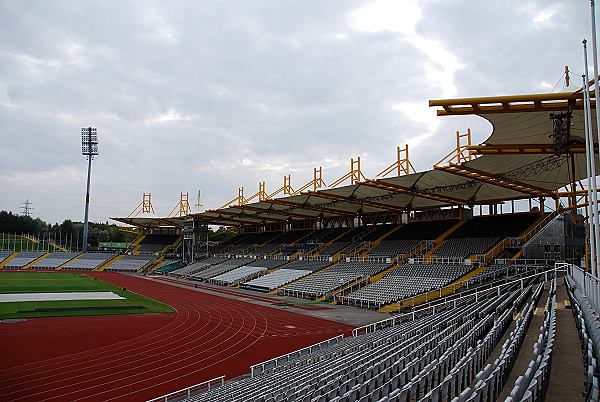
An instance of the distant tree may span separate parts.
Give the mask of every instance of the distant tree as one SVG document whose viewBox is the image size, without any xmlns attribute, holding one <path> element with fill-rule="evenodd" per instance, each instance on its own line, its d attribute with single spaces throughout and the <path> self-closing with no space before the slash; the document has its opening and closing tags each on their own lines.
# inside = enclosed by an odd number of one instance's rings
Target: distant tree
<svg viewBox="0 0 600 402">
<path fill-rule="evenodd" d="M 235 236 L 236 236 L 236 234 L 227 230 L 224 228 L 220 227 L 217 231 L 213 233 L 209 233 L 209 240 L 212 241 L 219 241 L 217 242 L 225 241 Z"/>
<path fill-rule="evenodd" d="M 33 218 L 29 216 L 18 215 L 7 211 L 0 211 L 0 233 L 16 233 L 45 234 L 49 233 L 52 238 L 72 239 L 73 242 L 81 244 L 83 237 L 83 222 L 74 222 L 68 218 L 61 223 L 52 224 L 45 222 L 39 218 Z M 137 235 L 121 231 L 117 225 L 108 222 L 100 223 L 90 222 L 89 229 L 89 242 L 93 247 L 97 247 L 99 241 L 126 242 L 131 242 Z"/>
</svg>

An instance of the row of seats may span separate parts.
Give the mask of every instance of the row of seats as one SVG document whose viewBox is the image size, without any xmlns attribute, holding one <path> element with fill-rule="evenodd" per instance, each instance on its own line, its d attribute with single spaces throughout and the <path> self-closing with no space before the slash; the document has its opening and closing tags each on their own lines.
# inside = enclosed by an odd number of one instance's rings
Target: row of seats
<svg viewBox="0 0 600 402">
<path fill-rule="evenodd" d="M 285 265 L 285 269 L 293 269 L 300 270 L 317 271 L 326 267 L 333 263 L 329 261 L 305 260 L 297 260 Z"/>
<path fill-rule="evenodd" d="M 585 401 L 596 401 L 600 400 L 600 383 L 598 377 L 598 358 L 600 351 L 600 319 L 589 301 L 583 294 L 571 277 L 567 276 L 565 281 L 573 313 L 581 342 L 585 367 L 585 388 L 586 390 Z"/>
<path fill-rule="evenodd" d="M 442 219 L 429 221 L 413 221 L 403 225 L 391 224 L 362 226 L 354 228 L 344 227 L 319 229 L 314 231 L 309 229 L 280 232 L 246 233 L 238 235 L 222 243 L 214 252 L 232 255 L 241 254 L 248 252 L 260 245 L 273 244 L 280 246 L 298 242 L 298 249 L 310 250 L 311 246 L 324 244 L 334 240 L 343 243 L 354 243 L 362 241 L 374 241 L 397 228 L 399 228 L 384 239 L 388 241 L 401 240 L 434 240 L 460 221 L 456 219 Z M 524 214 L 504 214 L 500 215 L 475 217 L 467 222 L 450 235 L 450 239 L 461 238 L 493 237 L 498 238 L 519 236 L 524 230 L 538 219 L 540 215 L 535 213 L 526 213 Z M 266 254 L 261 249 L 260 254 Z"/>
<path fill-rule="evenodd" d="M 202 280 L 207 280 L 244 265 L 251 263 L 255 259 L 247 258 L 233 258 L 199 271 L 195 273 L 190 276 L 191 279 Z"/>
<path fill-rule="evenodd" d="M 300 231 L 294 231 L 285 233 L 280 231 L 278 232 L 249 233 L 241 234 L 223 243 L 213 251 L 221 254 L 232 255 L 242 255 L 247 254 L 260 255 L 267 254 L 275 250 L 287 241 L 294 241 L 296 236 L 301 237 L 305 234 Z M 259 245 L 265 245 L 264 250 L 260 250 Z"/>
<path fill-rule="evenodd" d="M 8 262 L 5 266 L 5 268 L 10 269 L 19 269 L 25 266 L 45 254 L 45 252 L 37 251 L 39 252 L 20 252 Z"/>
<path fill-rule="evenodd" d="M 482 284 L 488 282 L 495 281 L 496 279 L 509 277 L 525 270 L 527 268 L 523 265 L 494 264 L 487 267 L 481 272 L 467 282 L 467 286 L 473 286 Z"/>
<path fill-rule="evenodd" d="M 184 262 L 170 263 L 158 268 L 155 272 L 165 274 L 176 276 L 190 276 L 196 279 L 214 279 L 220 282 L 216 277 L 227 272 L 231 269 L 231 265 L 240 266 L 259 267 L 260 269 L 253 272 L 252 278 L 255 273 L 262 272 L 284 266 L 289 271 L 301 271 L 287 274 L 283 273 L 277 274 L 277 271 L 265 275 L 264 283 L 261 278 L 251 279 L 248 286 L 242 285 L 243 287 L 263 291 L 268 291 L 285 285 L 293 281 L 325 267 L 332 263 L 328 261 L 319 261 L 299 260 L 291 262 L 284 259 L 258 259 L 254 261 L 250 259 L 234 259 L 230 260 L 225 257 L 211 257 L 187 266 Z M 247 276 L 237 277 L 232 281 L 226 276 L 223 284 L 238 283 L 250 280 Z"/>
<path fill-rule="evenodd" d="M 293 283 L 287 287 L 278 291 L 282 294 L 311 299 L 315 299 L 329 294 L 335 290 L 342 288 L 353 282 L 361 278 L 367 278 L 389 267 L 389 264 L 372 262 L 341 262 L 328 269 L 314 274 L 306 278 Z"/>
<path fill-rule="evenodd" d="M 412 297 L 416 295 L 440 288 L 454 281 L 468 272 L 471 267 L 464 265 L 434 264 L 408 264 L 404 266 L 393 270 L 385 275 L 378 281 L 359 290 L 341 298 L 342 301 L 349 304 L 371 307 L 371 306 L 378 307 Z"/>
<path fill-rule="evenodd" d="M 276 236 L 270 238 L 267 242 L 251 251 L 251 255 L 262 256 L 275 254 L 279 254 L 286 245 L 293 243 L 308 235 L 313 230 L 294 230 L 287 232 L 282 232 Z"/>
<path fill-rule="evenodd" d="M 223 285 L 229 285 L 236 284 L 254 277 L 258 274 L 267 270 L 267 268 L 261 267 L 251 266 L 242 266 L 212 277 L 208 280 L 212 283 Z"/>
<path fill-rule="evenodd" d="M 522 293 L 520 289 L 515 289 L 498 297 L 494 291 L 477 300 L 473 299 L 468 303 L 429 315 L 411 319 L 409 314 L 402 317 L 405 321 L 393 326 L 379 329 L 335 342 L 323 347 L 306 349 L 306 354 L 294 354 L 274 359 L 258 366 L 260 370 L 252 370 L 250 378 L 229 382 L 222 386 L 187 398 L 186 401 L 331 401 L 335 402 L 366 401 L 407 401 L 411 400 L 448 401 L 460 395 L 474 380 L 474 376 L 489 356 L 505 330 L 511 323 Z M 496 321 L 490 312 L 499 307 L 500 301 L 512 300 Z"/>
<path fill-rule="evenodd" d="M 544 311 L 544 321 L 542 326 L 540 327 L 538 339 L 533 347 L 533 357 L 524 373 L 518 377 L 512 390 L 506 402 L 511 402 L 524 401 L 528 402 L 543 401 L 549 380 L 554 342 L 556 323 L 556 279 L 554 278 L 551 282 L 549 294 Z M 487 386 L 486 381 L 479 381 L 475 386 L 473 392 L 474 396 L 478 393 L 485 395 Z"/>
<path fill-rule="evenodd" d="M 310 229 L 305 229 L 301 230 L 294 230 L 282 233 L 271 241 L 278 243 L 279 244 L 290 244 L 295 242 L 305 237 L 310 234 L 314 230 Z"/>
<path fill-rule="evenodd" d="M 340 227 L 336 228 L 324 228 L 316 231 L 302 241 L 303 243 L 310 244 L 324 244 L 335 239 L 339 238 L 350 231 L 352 228 L 344 227 Z"/>
<path fill-rule="evenodd" d="M 370 256 L 393 257 L 407 254 L 413 250 L 422 243 L 422 240 L 414 239 L 410 239 L 408 240 L 385 240 L 381 241 L 379 245 L 371 250 L 369 254 Z"/>
<path fill-rule="evenodd" d="M 183 276 L 190 275 L 201 270 L 206 268 L 212 265 L 218 264 L 224 262 L 229 259 L 225 257 L 210 257 L 172 271 L 171 274 L 178 276 Z"/>
<path fill-rule="evenodd" d="M 358 274 L 362 276 L 369 277 L 386 269 L 390 267 L 390 264 L 378 262 L 374 262 L 368 261 L 360 262 L 340 262 L 332 266 L 331 270 L 339 272 L 345 272 L 354 273 Z"/>
<path fill-rule="evenodd" d="M 463 259 L 474 254 L 482 254 L 489 250 L 493 246 L 500 241 L 500 237 L 476 237 L 472 238 L 453 238 L 446 240 L 442 246 L 437 249 L 434 254 L 438 256 L 449 258 L 458 258 Z"/>
<path fill-rule="evenodd" d="M 14 253 L 11 251 L 0 251 L 0 264 L 5 260 L 11 255 Z"/>
<path fill-rule="evenodd" d="M 386 237 L 385 240 L 434 240 L 460 222 L 456 219 L 441 219 L 443 220 L 421 221 L 413 221 L 401 226 L 400 229 Z"/>
<path fill-rule="evenodd" d="M 93 270 L 99 267 L 110 259 L 115 256 L 115 254 L 105 253 L 86 253 L 77 258 L 70 261 L 62 267 L 62 269 L 71 270 Z"/>
<path fill-rule="evenodd" d="M 56 252 L 52 253 L 49 253 L 43 258 L 31 265 L 31 269 L 54 269 L 64 264 L 79 255 L 79 253 L 67 252 Z"/>
<path fill-rule="evenodd" d="M 254 249 L 256 245 L 250 244 L 237 244 L 227 248 L 223 253 L 223 254 L 236 256 L 234 255 L 242 255 L 251 253 L 252 249 Z"/>
<path fill-rule="evenodd" d="M 447 338 L 454 340 L 457 334 L 463 335 L 466 328 L 460 328 L 458 334 L 444 322 L 436 322 L 430 318 L 402 324 L 396 327 L 354 338 L 347 338 L 329 347 L 320 349 L 315 353 L 297 357 L 269 368 L 262 374 L 249 379 L 231 383 L 200 396 L 190 398 L 190 400 L 242 400 L 246 401 L 289 400 L 336 400 L 340 394 L 356 394 L 351 400 L 358 400 L 358 396 L 365 397 L 372 390 L 379 376 L 384 380 L 386 376 L 391 384 L 393 375 L 397 384 L 408 376 L 412 376 L 425 366 L 425 361 L 414 364 L 408 369 L 404 363 L 410 362 L 416 357 Z M 412 337 L 418 338 L 413 342 Z"/>
<path fill-rule="evenodd" d="M 138 249 L 140 253 L 156 253 L 158 252 L 168 245 L 173 244 L 179 237 L 179 235 L 169 235 L 149 234 L 144 237 L 140 243 Z"/>
<path fill-rule="evenodd" d="M 519 236 L 541 216 L 539 213 L 517 213 L 515 214 L 503 214 L 488 216 L 477 216 L 467 221 L 455 231 L 450 234 L 449 238 L 465 238 L 488 237 L 495 237 L 502 238 Z"/>
<path fill-rule="evenodd" d="M 348 230 L 330 245 L 319 250 L 319 255 L 330 256 L 340 252 L 350 252 L 363 242 L 371 242 L 376 240 L 393 229 L 396 225 L 388 224 L 384 225 L 365 226 Z"/>
<path fill-rule="evenodd" d="M 154 271 L 155 273 L 162 274 L 166 274 L 174 271 L 184 267 L 186 266 L 186 263 L 182 260 L 164 260 Z"/>
<path fill-rule="evenodd" d="M 312 273 L 312 271 L 295 269 L 281 268 L 268 274 L 244 283 L 240 285 L 243 288 L 262 291 L 267 291 L 267 292 L 285 285 Z"/>
<path fill-rule="evenodd" d="M 233 246 L 248 242 L 246 241 L 255 235 L 252 233 L 245 233 L 243 234 L 239 234 L 223 241 L 212 249 L 212 253 L 224 253 Z"/>
<path fill-rule="evenodd" d="M 455 401 L 465 402 L 480 401 L 496 401 L 505 385 L 509 374 L 516 360 L 533 316 L 535 308 L 541 296 L 544 286 L 543 282 L 532 291 L 532 286 L 528 287 L 525 293 L 516 298 L 510 311 L 510 319 L 515 312 L 520 302 L 525 300 L 524 294 L 533 293 L 530 301 L 527 302 L 523 308 L 521 313 L 515 323 L 515 328 L 510 333 L 501 348 L 499 356 L 495 359 L 493 363 L 488 364 L 483 367 L 483 361 L 478 365 L 476 373 L 470 380 L 465 389 L 460 393 Z M 486 337 L 483 341 L 481 345 L 491 346 L 493 341 Z M 475 380 L 475 389 L 472 389 L 467 386 Z M 432 397 L 429 401 L 436 400 Z"/>
<path fill-rule="evenodd" d="M 305 279 L 295 282 L 285 288 L 279 290 L 278 294 L 297 297 L 313 300 L 326 295 L 355 281 L 361 278 L 360 274 L 348 272 L 342 272 L 331 270 L 327 270 L 310 276 Z"/>
<path fill-rule="evenodd" d="M 241 285 L 241 287 L 262 291 L 269 291 L 286 285 L 294 281 L 310 274 L 315 271 L 321 270 L 332 263 L 328 261 L 297 260 L 286 264 L 282 268 L 263 276 L 252 280 Z M 260 262 L 258 260 L 255 262 L 248 265 L 253 265 Z"/>
<path fill-rule="evenodd" d="M 271 254 L 275 252 L 275 251 L 283 246 L 283 244 L 271 243 L 267 243 L 254 249 L 251 253 L 253 255 L 259 256 Z"/>
<path fill-rule="evenodd" d="M 250 266 L 267 268 L 268 269 L 273 269 L 288 263 L 288 260 L 274 259 L 257 259 L 257 260 L 248 264 Z"/>
<path fill-rule="evenodd" d="M 140 270 L 150 263 L 154 258 L 142 255 L 125 255 L 110 264 L 106 269 L 106 271 L 136 272 Z"/>
<path fill-rule="evenodd" d="M 325 247 L 320 250 L 319 249 L 319 254 L 325 256 L 331 256 L 339 252 L 350 245 L 352 243 L 348 242 L 334 242 L 329 246 Z"/>
</svg>

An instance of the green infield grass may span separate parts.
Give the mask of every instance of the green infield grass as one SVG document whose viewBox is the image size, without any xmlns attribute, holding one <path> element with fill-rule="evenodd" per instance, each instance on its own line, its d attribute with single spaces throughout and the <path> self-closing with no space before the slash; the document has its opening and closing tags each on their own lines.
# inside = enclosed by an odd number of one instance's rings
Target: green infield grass
<svg viewBox="0 0 600 402">
<path fill-rule="evenodd" d="M 56 272 L 0 272 L 0 293 L 30 293 L 53 292 L 89 292 L 110 291 L 126 299 L 110 300 L 53 301 L 29 302 L 0 302 L 0 319 L 57 316 L 92 315 L 175 312 L 172 307 L 135 293 L 80 273 Z"/>
</svg>

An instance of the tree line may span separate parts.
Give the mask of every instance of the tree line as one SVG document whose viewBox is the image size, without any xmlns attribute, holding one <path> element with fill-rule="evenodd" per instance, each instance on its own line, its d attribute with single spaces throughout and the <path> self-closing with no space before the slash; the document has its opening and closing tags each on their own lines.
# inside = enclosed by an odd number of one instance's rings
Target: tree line
<svg viewBox="0 0 600 402">
<path fill-rule="evenodd" d="M 24 234 L 47 234 L 57 238 L 60 236 L 66 239 L 68 237 L 77 239 L 81 245 L 83 235 L 83 222 L 74 221 L 67 219 L 60 223 L 51 224 L 40 219 L 24 215 L 20 215 L 2 210 L 0 213 L 0 233 Z M 116 224 L 90 222 L 89 227 L 88 242 L 93 247 L 97 247 L 98 242 L 129 242 L 135 239 L 136 235 L 131 233 L 120 231 Z"/>
</svg>

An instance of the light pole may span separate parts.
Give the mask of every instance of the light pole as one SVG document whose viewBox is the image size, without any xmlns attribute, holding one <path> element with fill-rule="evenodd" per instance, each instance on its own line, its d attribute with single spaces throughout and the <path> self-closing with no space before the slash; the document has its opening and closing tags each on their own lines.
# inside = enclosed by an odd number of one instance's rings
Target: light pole
<svg viewBox="0 0 600 402">
<path fill-rule="evenodd" d="M 89 206 L 90 190 L 91 168 L 93 157 L 94 156 L 98 155 L 98 144 L 97 129 L 94 127 L 81 128 L 82 146 L 82 154 L 88 157 L 87 183 L 86 190 L 85 209 L 83 235 L 83 252 L 86 253 L 88 246 L 88 237 L 89 229 L 88 225 Z"/>
</svg>

